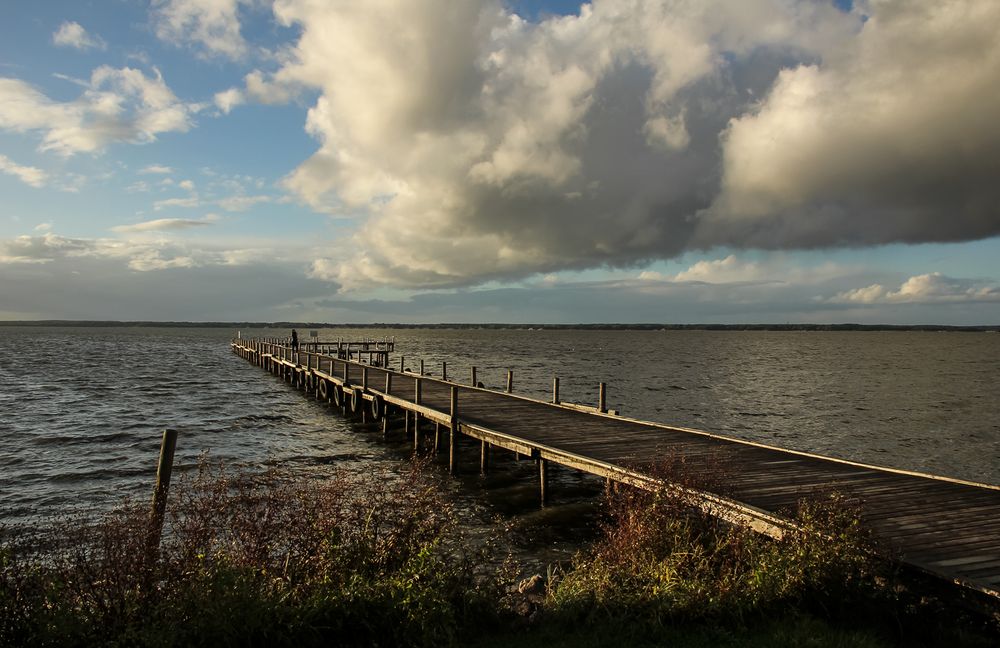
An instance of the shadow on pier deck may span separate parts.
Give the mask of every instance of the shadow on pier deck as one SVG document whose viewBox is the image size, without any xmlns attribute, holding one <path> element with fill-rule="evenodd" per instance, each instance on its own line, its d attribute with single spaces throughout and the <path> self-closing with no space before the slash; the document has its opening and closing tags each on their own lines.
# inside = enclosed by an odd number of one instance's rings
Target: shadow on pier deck
<svg viewBox="0 0 1000 648">
<path fill-rule="evenodd" d="M 628 419 L 594 408 L 558 402 L 558 381 L 555 385 L 552 404 L 510 393 L 510 379 L 505 393 L 408 372 L 395 371 L 336 356 L 337 344 L 300 352 L 270 341 L 241 339 L 232 341 L 234 352 L 323 400 L 381 423 L 386 434 L 389 410 L 403 413 L 419 444 L 418 419 L 433 423 L 434 447 L 447 451 L 450 471 L 459 470 L 460 434 L 479 441 L 479 470 L 487 471 L 492 450 L 499 447 L 537 460 L 543 505 L 548 497 L 548 470 L 552 463 L 641 488 L 681 488 L 658 479 L 655 468 L 666 457 L 683 458 L 686 472 L 716 471 L 723 465 L 728 485 L 726 494 L 687 489 L 694 503 L 711 513 L 779 538 L 792 524 L 782 512 L 794 509 L 800 499 L 822 491 L 836 490 L 862 502 L 863 520 L 882 544 L 909 567 L 995 598 L 1000 596 L 1000 487 L 856 463 L 727 438 L 697 430 Z"/>
</svg>

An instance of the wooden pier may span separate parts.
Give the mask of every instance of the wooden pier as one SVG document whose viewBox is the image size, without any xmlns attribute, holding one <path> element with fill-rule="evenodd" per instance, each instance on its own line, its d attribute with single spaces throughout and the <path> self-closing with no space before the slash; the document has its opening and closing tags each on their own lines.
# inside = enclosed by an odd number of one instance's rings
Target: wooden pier
<svg viewBox="0 0 1000 648">
<path fill-rule="evenodd" d="M 728 438 L 698 430 L 629 419 L 606 411 L 603 384 L 595 407 L 560 402 L 558 378 L 553 381 L 552 403 L 513 394 L 510 372 L 504 392 L 479 387 L 474 367 L 467 385 L 448 378 L 446 367 L 439 378 L 388 368 L 387 354 L 376 366 L 337 356 L 337 343 L 297 350 L 268 340 L 237 339 L 232 342 L 234 352 L 320 399 L 381 424 L 386 435 L 390 411 L 404 414 L 406 431 L 413 431 L 415 445 L 421 442 L 420 420 L 431 424 L 434 448 L 447 453 L 449 469 L 454 473 L 467 464 L 487 472 L 492 450 L 500 448 L 537 461 L 542 504 L 549 498 L 548 476 L 554 464 L 645 489 L 675 488 L 691 496 L 691 501 L 713 514 L 778 538 L 794 526 L 785 513 L 793 509 L 802 498 L 833 489 L 861 502 L 863 520 L 879 541 L 905 565 L 981 593 L 1000 599 L 1000 487 L 862 464 Z M 723 472 L 728 484 L 724 493 L 705 488 L 665 483 L 656 470 L 666 458 L 680 459 L 689 474 Z M 459 457 L 470 450 L 462 436 L 478 441 L 476 457 Z"/>
</svg>

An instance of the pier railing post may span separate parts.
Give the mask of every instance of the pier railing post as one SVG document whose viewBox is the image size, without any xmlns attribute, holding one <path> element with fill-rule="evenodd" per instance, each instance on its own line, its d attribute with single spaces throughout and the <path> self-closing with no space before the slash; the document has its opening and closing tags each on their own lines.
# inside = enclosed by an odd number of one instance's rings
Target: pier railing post
<svg viewBox="0 0 1000 648">
<path fill-rule="evenodd" d="M 599 382 L 599 391 L 598 408 L 601 413 L 607 413 L 606 402 L 606 382 Z"/>
<path fill-rule="evenodd" d="M 457 445 L 458 425 L 458 387 L 453 385 L 450 391 L 450 414 L 449 447 L 449 471 L 452 475 L 457 474 L 458 449 Z"/>
</svg>

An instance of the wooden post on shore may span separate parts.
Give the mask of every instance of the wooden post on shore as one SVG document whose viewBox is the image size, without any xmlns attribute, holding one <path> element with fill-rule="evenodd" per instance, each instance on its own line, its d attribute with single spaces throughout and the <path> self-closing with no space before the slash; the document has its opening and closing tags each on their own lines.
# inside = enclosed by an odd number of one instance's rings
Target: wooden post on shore
<svg viewBox="0 0 1000 648">
<path fill-rule="evenodd" d="M 558 376 L 554 376 L 553 379 L 553 390 L 552 401 L 555 405 L 559 403 L 559 390 L 560 380 Z"/>
<path fill-rule="evenodd" d="M 458 425 L 458 390 L 457 386 L 452 386 L 450 393 L 450 420 L 449 443 L 449 471 L 452 475 L 457 474 L 458 468 L 458 449 L 457 445 Z"/>
<path fill-rule="evenodd" d="M 606 402 L 606 382 L 599 382 L 599 393 L 598 408 L 601 413 L 607 413 Z"/>
<path fill-rule="evenodd" d="M 509 369 L 507 373 L 506 384 L 506 393 L 512 393 L 513 381 L 513 371 Z"/>
<path fill-rule="evenodd" d="M 158 549 L 162 532 L 167 496 L 170 482 L 178 432 L 172 429 L 167 429 L 163 431 L 150 517 L 149 535 L 148 542 L 151 555 L 155 553 Z"/>
<path fill-rule="evenodd" d="M 382 432 L 383 440 L 386 440 L 388 436 L 388 422 L 389 418 L 388 413 L 388 404 L 384 402 L 382 416 Z M 386 370 L 385 375 L 385 387 L 384 392 L 387 397 L 391 393 L 391 388 L 392 373 Z"/>
<path fill-rule="evenodd" d="M 548 503 L 548 460 L 540 457 L 538 461 L 539 472 L 540 496 L 541 506 L 545 507 Z"/>
<path fill-rule="evenodd" d="M 417 452 L 420 450 L 420 430 L 419 428 L 420 416 L 417 412 L 413 412 L 414 444 L 414 451 Z M 416 378 L 414 384 L 414 403 L 419 406 L 421 399 L 421 392 L 422 382 L 421 378 Z"/>
<path fill-rule="evenodd" d="M 471 386 L 476 388 L 477 384 L 477 370 L 476 366 L 471 366 Z"/>
</svg>

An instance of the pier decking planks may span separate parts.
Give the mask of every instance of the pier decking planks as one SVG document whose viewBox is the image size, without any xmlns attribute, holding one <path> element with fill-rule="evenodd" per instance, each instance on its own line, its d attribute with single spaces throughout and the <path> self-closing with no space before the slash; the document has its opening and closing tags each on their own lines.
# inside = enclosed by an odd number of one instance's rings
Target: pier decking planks
<svg viewBox="0 0 1000 648">
<path fill-rule="evenodd" d="M 995 597 L 1000 596 L 1000 487 L 966 482 L 855 463 L 726 438 L 695 430 L 633 420 L 603 414 L 594 409 L 547 403 L 500 391 L 480 389 L 433 377 L 369 366 L 308 352 L 294 353 L 288 347 L 251 340 L 233 340 L 234 351 L 259 364 L 277 363 L 288 371 L 306 371 L 369 399 L 377 395 L 388 396 L 398 407 L 429 416 L 445 427 L 449 426 L 452 390 L 457 391 L 459 433 L 538 458 L 544 476 L 548 461 L 639 486 L 655 486 L 660 464 L 680 461 L 685 475 L 724 474 L 726 490 L 699 491 L 710 509 L 761 522 L 760 529 L 777 535 L 800 498 L 835 489 L 860 503 L 863 519 L 881 544 L 904 563 Z M 391 389 L 385 393 L 386 373 L 391 374 Z M 420 382 L 420 405 L 415 402 L 416 383 Z M 362 371 L 367 372 L 367 389 L 362 389 Z M 349 366 L 349 381 L 343 381 L 345 364 Z"/>
</svg>

